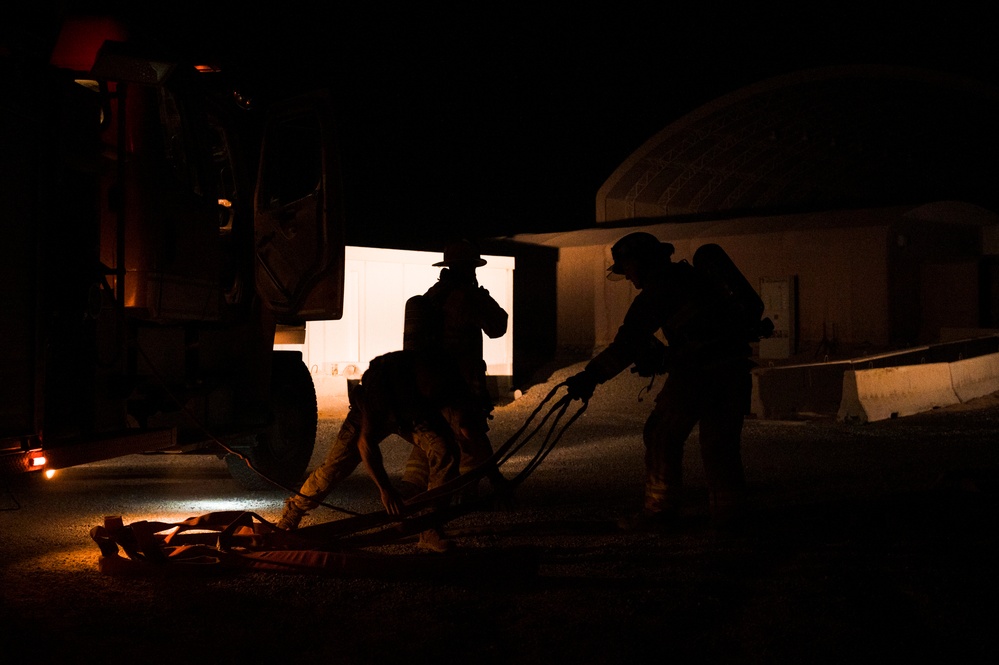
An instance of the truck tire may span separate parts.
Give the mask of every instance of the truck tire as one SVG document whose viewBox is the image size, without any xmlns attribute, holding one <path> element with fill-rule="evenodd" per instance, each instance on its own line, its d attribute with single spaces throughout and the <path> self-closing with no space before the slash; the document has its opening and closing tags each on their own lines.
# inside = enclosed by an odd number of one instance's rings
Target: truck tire
<svg viewBox="0 0 999 665">
<path fill-rule="evenodd" d="M 316 392 L 310 372 L 297 353 L 275 352 L 272 370 L 272 398 L 273 424 L 255 436 L 252 444 L 239 450 L 248 459 L 252 468 L 238 455 L 230 453 L 224 457 L 230 475 L 244 488 L 250 490 L 271 490 L 275 489 L 296 490 L 300 487 L 314 450 L 318 420 Z"/>
</svg>

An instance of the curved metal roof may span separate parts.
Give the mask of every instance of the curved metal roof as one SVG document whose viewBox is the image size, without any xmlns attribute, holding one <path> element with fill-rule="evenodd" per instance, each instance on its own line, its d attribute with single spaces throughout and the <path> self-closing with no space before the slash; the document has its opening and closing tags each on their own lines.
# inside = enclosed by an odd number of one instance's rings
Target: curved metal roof
<svg viewBox="0 0 999 665">
<path fill-rule="evenodd" d="M 597 222 L 649 217 L 699 218 L 921 203 L 933 200 L 963 200 L 995 210 L 999 194 L 999 89 L 981 82 L 935 72 L 887 67 L 846 67 L 806 71 L 771 79 L 721 97 L 672 123 L 636 150 L 606 181 L 597 194 Z"/>
</svg>

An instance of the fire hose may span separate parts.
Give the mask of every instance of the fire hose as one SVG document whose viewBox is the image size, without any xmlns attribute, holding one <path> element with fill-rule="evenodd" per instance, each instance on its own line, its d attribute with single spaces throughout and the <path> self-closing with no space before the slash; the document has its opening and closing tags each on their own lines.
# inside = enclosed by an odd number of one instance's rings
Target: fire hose
<svg viewBox="0 0 999 665">
<path fill-rule="evenodd" d="M 210 513 L 175 523 L 139 522 L 125 525 L 119 517 L 105 518 L 104 524 L 92 528 L 90 534 L 102 553 L 99 568 L 107 574 L 169 574 L 173 572 L 210 572 L 222 569 L 250 569 L 288 572 L 363 573 L 386 569 L 386 558 L 356 551 L 366 546 L 387 544 L 434 527 L 439 527 L 462 515 L 477 510 L 488 497 L 459 502 L 453 499 L 484 477 L 491 467 L 502 468 L 547 426 L 547 430 L 528 462 L 508 482 L 511 490 L 524 482 L 552 451 L 569 427 L 584 413 L 588 404 L 586 399 L 568 419 L 562 422 L 573 400 L 568 394 L 557 400 L 535 426 L 531 425 L 565 382 L 555 386 L 526 419 L 522 426 L 482 465 L 407 501 L 407 515 L 391 516 L 382 510 L 285 531 L 252 512 L 232 511 Z M 440 564 L 414 563 L 394 564 L 397 572 L 441 572 Z M 506 554 L 526 569 L 536 565 L 533 552 Z"/>
<path fill-rule="evenodd" d="M 294 531 L 295 539 L 313 540 L 325 544 L 337 542 L 354 546 L 374 544 L 379 541 L 390 540 L 420 532 L 432 526 L 439 526 L 464 514 L 477 510 L 492 497 L 487 495 L 471 501 L 455 501 L 465 490 L 479 482 L 493 466 L 500 470 L 547 426 L 546 434 L 524 467 L 507 481 L 511 490 L 523 483 L 553 450 L 566 431 L 585 411 L 588 404 L 585 400 L 565 422 L 560 425 L 573 400 L 568 394 L 555 401 L 537 424 L 532 424 L 544 408 L 566 384 L 562 383 L 553 388 L 532 412 L 518 430 L 496 449 L 486 462 L 435 488 L 419 494 L 406 501 L 407 515 L 394 517 L 382 510 L 300 528 Z"/>
</svg>

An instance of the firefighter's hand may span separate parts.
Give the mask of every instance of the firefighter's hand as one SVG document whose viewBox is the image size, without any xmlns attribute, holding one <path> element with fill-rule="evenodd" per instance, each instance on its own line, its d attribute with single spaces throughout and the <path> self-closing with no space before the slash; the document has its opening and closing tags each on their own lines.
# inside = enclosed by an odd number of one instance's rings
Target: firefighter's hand
<svg viewBox="0 0 999 665">
<path fill-rule="evenodd" d="M 405 510 L 405 505 L 399 493 L 392 487 L 386 487 L 381 490 L 380 495 L 381 501 L 386 511 L 390 516 L 397 517 L 402 515 Z"/>
<path fill-rule="evenodd" d="M 593 394 L 595 388 L 598 383 L 593 376 L 585 370 L 568 378 L 566 382 L 569 397 L 572 399 L 579 399 L 587 402 Z"/>
</svg>

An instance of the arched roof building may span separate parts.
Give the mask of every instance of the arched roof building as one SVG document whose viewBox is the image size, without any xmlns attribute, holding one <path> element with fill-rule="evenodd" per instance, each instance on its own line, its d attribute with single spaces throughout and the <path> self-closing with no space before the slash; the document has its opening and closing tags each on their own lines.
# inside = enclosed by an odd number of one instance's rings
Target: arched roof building
<svg viewBox="0 0 999 665">
<path fill-rule="evenodd" d="M 952 75 L 904 68 L 854 66 L 803 71 L 767 80 L 724 96 L 689 113 L 650 138 L 614 171 L 597 193 L 596 222 L 601 223 L 640 218 L 710 218 L 912 204 L 938 200 L 960 200 L 996 210 L 999 142 L 999 88 Z"/>
<path fill-rule="evenodd" d="M 603 278 L 614 240 L 639 227 L 677 245 L 676 260 L 689 259 L 699 244 L 719 242 L 766 299 L 784 302 L 778 348 L 761 348 L 761 356 L 788 357 L 825 347 L 848 353 L 861 349 L 885 349 L 935 341 L 946 328 L 999 327 L 999 105 L 999 88 L 950 74 L 902 68 L 853 66 L 804 71 L 767 80 L 731 93 L 690 112 L 648 139 L 611 174 L 596 195 L 596 224 L 590 228 L 553 234 L 521 234 L 514 241 L 557 248 L 557 346 L 584 350 L 602 347 L 611 340 L 634 293 Z"/>
</svg>

